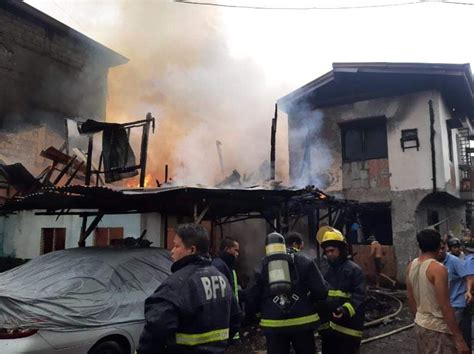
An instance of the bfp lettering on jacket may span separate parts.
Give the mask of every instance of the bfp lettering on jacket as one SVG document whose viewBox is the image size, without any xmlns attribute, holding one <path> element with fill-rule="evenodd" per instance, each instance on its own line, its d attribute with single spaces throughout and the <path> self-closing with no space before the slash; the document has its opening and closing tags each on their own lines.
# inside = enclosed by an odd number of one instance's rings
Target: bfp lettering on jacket
<svg viewBox="0 0 474 354">
<path fill-rule="evenodd" d="M 225 297 L 225 290 L 227 286 L 225 279 L 221 276 L 216 275 L 209 277 L 201 277 L 201 280 L 206 298 L 206 300 L 215 300 L 219 296 L 223 298 Z"/>
</svg>

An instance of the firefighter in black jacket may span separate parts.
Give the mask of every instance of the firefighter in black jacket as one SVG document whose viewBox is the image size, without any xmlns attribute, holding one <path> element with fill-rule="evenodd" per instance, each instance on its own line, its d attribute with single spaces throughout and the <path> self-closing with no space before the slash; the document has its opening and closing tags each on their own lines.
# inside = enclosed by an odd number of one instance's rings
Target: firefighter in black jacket
<svg viewBox="0 0 474 354">
<path fill-rule="evenodd" d="M 359 266 L 347 258 L 348 250 L 344 237 L 338 230 L 326 226 L 321 236 L 318 237 L 329 265 L 324 277 L 329 284 L 329 292 L 327 300 L 318 302 L 317 307 L 322 320 L 319 332 L 322 338 L 322 354 L 329 354 L 342 353 L 346 354 L 359 353 L 364 320 L 364 302 L 366 290 L 365 276 Z"/>
<path fill-rule="evenodd" d="M 235 240 L 231 238 L 227 237 L 222 240 L 220 245 L 219 256 L 212 260 L 212 265 L 216 267 L 219 271 L 225 275 L 232 287 L 232 290 L 238 301 L 239 300 L 238 285 L 237 275 L 235 269 L 235 264 L 237 259 L 239 255 L 240 250 L 239 243 Z"/>
<path fill-rule="evenodd" d="M 219 256 L 212 260 L 212 265 L 218 269 L 221 273 L 225 275 L 229 282 L 232 288 L 232 292 L 240 306 L 240 298 L 239 294 L 237 274 L 235 270 L 235 264 L 240 252 L 240 247 L 238 242 L 232 238 L 226 237 L 221 241 L 220 248 Z M 236 333 L 233 339 L 233 344 L 240 342 L 240 337 L 239 333 Z"/>
<path fill-rule="evenodd" d="M 227 280 L 218 270 L 211 266 L 211 262 L 208 257 L 209 237 L 206 229 L 196 224 L 185 224 L 177 228 L 171 255 L 174 262 L 171 269 L 172 273 L 145 302 L 145 315 L 146 323 L 139 342 L 138 354 L 224 353 L 229 341 L 239 329 L 241 317 L 240 311 L 230 285 Z"/>
<path fill-rule="evenodd" d="M 261 316 L 260 325 L 263 329 L 265 334 L 268 354 L 289 354 L 291 344 L 296 354 L 314 354 L 316 350 L 314 333 L 319 324 L 319 317 L 315 310 L 314 301 L 326 298 L 328 290 L 327 284 L 324 280 L 316 264 L 310 259 L 292 249 L 288 249 L 289 259 L 289 270 L 291 282 L 291 292 L 286 295 L 274 295 L 270 290 L 268 267 L 269 261 L 264 257 L 260 271 L 256 273 L 254 282 L 246 292 L 247 306 L 249 312 L 260 312 Z M 275 244 L 265 246 L 275 248 Z M 283 251 L 286 245 L 282 244 Z M 280 271 L 275 268 L 275 272 Z M 251 309 L 252 305 L 256 306 Z"/>
</svg>

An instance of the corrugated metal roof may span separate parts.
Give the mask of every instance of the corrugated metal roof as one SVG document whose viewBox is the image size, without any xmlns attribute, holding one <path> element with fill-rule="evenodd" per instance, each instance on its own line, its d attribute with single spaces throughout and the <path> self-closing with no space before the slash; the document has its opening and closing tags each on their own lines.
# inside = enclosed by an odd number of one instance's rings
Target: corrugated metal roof
<svg viewBox="0 0 474 354">
<path fill-rule="evenodd" d="M 315 188 L 295 189 L 279 189 L 257 188 L 232 189 L 193 187 L 182 186 L 151 189 L 124 189 L 101 187 L 70 186 L 46 189 L 18 200 L 7 202 L 0 211 L 4 213 L 9 213 L 24 210 L 43 210 L 51 212 L 65 210 L 95 210 L 106 213 L 145 212 L 157 212 L 180 215 L 194 215 L 196 211 L 209 207 L 207 217 L 221 217 L 252 213 L 276 213 L 283 203 L 296 201 L 301 204 L 310 203 L 320 203 L 337 205 L 344 202 L 336 199 Z"/>
</svg>

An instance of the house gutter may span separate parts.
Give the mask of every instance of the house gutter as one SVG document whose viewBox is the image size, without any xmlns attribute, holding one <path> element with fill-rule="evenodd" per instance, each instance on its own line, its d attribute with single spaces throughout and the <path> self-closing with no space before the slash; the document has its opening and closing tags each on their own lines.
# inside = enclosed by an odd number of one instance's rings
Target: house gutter
<svg viewBox="0 0 474 354">
<path fill-rule="evenodd" d="M 436 165 L 435 144 L 435 131 L 434 126 L 435 120 L 433 106 L 433 101 L 430 99 L 428 103 L 429 104 L 430 126 L 430 140 L 431 150 L 432 170 L 433 192 L 434 193 L 436 193 L 437 189 L 436 170 Z"/>
</svg>

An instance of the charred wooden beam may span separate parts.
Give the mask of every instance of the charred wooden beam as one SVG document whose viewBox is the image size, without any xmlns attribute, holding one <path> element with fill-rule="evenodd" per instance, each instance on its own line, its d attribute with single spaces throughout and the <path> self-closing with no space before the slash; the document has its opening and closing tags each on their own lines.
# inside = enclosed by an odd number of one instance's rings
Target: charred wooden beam
<svg viewBox="0 0 474 354">
<path fill-rule="evenodd" d="M 78 243 L 79 247 L 85 247 L 85 243 L 87 238 L 97 226 L 101 220 L 104 215 L 104 213 L 99 213 L 101 214 L 97 214 L 89 226 L 86 231 L 87 221 L 87 216 L 84 216 L 83 219 L 81 230 L 81 234 L 80 239 Z"/>
<path fill-rule="evenodd" d="M 93 136 L 91 135 L 89 136 L 88 147 L 87 157 L 86 170 L 85 185 L 90 185 L 91 173 L 92 173 L 91 168 L 92 170 L 92 162 L 93 142 Z"/>
<path fill-rule="evenodd" d="M 65 186 L 68 186 L 76 176 L 79 170 L 83 167 L 84 163 L 84 161 L 81 161 L 77 168 L 74 171 L 66 182 Z"/>
<path fill-rule="evenodd" d="M 147 113 L 146 118 L 146 122 L 143 126 L 143 130 L 141 143 L 140 162 L 140 187 L 144 187 L 145 180 L 146 174 L 147 152 L 149 136 L 149 132 L 152 121 L 154 127 L 154 119 L 151 114 L 152 113 Z"/>
<path fill-rule="evenodd" d="M 271 142 L 270 163 L 270 179 L 274 180 L 275 178 L 275 173 L 276 143 L 277 120 L 277 104 L 275 104 L 275 108 L 274 117 L 272 120 L 271 133 Z"/>
<path fill-rule="evenodd" d="M 75 160 L 76 160 L 77 156 L 75 155 L 73 155 L 70 160 L 66 165 L 61 171 L 53 182 L 53 185 L 55 185 L 60 182 L 60 181 L 64 175 L 68 172 L 72 165 Z"/>
<path fill-rule="evenodd" d="M 41 156 L 54 162 L 59 163 L 65 165 L 70 161 L 71 157 L 71 156 L 60 151 L 54 147 L 50 146 L 45 150 L 41 151 L 40 156 Z M 80 163 L 80 161 L 76 160 L 75 160 L 72 167 L 76 168 Z M 86 169 L 84 165 L 80 170 L 81 172 L 86 173 Z"/>
</svg>

